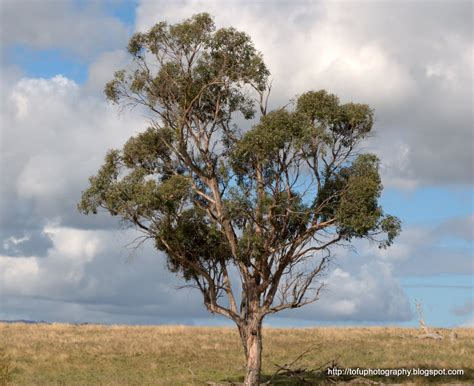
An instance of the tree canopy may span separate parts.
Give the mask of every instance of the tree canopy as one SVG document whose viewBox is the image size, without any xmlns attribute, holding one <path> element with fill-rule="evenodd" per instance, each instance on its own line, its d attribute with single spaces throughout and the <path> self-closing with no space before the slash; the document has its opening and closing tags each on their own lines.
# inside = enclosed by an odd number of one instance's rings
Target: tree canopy
<svg viewBox="0 0 474 386">
<path fill-rule="evenodd" d="M 254 47 L 249 36 L 232 28 L 217 29 L 209 14 L 198 14 L 178 24 L 158 23 L 146 33 L 136 33 L 129 41 L 128 50 L 133 60 L 133 68 L 116 72 L 113 80 L 106 85 L 105 92 L 109 100 L 123 106 L 143 106 L 151 113 L 150 126 L 143 132 L 130 138 L 120 150 L 110 150 L 97 174 L 90 178 L 90 186 L 83 193 L 79 208 L 85 214 L 95 213 L 102 208 L 142 232 L 167 258 L 169 269 L 200 290 L 206 307 L 233 320 L 238 326 L 247 359 L 246 385 L 257 384 L 261 364 L 261 323 L 265 315 L 286 309 L 299 307 L 319 299 L 321 285 L 316 279 L 326 269 L 333 245 L 348 245 L 354 238 L 365 238 L 377 242 L 381 248 L 388 247 L 400 231 L 400 220 L 384 212 L 378 201 L 382 191 L 378 157 L 360 152 L 360 144 L 371 134 L 375 114 L 367 104 L 341 103 L 338 97 L 324 90 L 304 92 L 287 106 L 268 111 L 269 73 L 261 55 Z M 257 123 L 245 131 L 236 123 L 252 119 Z"/>
</svg>

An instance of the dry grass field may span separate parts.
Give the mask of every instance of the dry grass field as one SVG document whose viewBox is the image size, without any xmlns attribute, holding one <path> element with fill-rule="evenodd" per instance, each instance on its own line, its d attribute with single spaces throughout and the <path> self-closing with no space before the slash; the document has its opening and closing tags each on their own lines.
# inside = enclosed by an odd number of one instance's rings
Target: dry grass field
<svg viewBox="0 0 474 386">
<path fill-rule="evenodd" d="M 0 324 L 0 384 L 30 385 L 200 385 L 209 382 L 223 383 L 236 382 L 242 379 L 244 359 L 236 330 L 229 328 L 219 328 L 168 326 L 145 327 L 123 326 L 44 324 L 33 325 L 21 324 Z M 264 373 L 267 380 L 279 369 L 275 366 L 293 362 L 303 351 L 313 348 L 291 366 L 292 370 L 326 368 L 333 360 L 342 368 L 393 368 L 464 369 L 466 375 L 459 377 L 372 377 L 375 381 L 387 383 L 474 383 L 474 329 L 456 329 L 457 339 L 449 340 L 450 330 L 437 330 L 446 338 L 442 340 L 418 339 L 419 331 L 414 329 L 373 327 L 363 328 L 264 329 Z M 301 379 L 312 380 L 313 384 L 333 383 L 337 380 L 321 374 L 317 376 L 306 375 L 292 376 L 273 377 L 274 384 L 306 384 Z"/>
</svg>

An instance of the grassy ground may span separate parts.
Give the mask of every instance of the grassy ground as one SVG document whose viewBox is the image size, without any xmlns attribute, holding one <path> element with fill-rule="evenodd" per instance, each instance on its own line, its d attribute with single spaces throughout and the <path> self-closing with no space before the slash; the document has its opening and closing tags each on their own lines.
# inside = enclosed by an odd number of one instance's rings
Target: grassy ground
<svg viewBox="0 0 474 386">
<path fill-rule="evenodd" d="M 144 327 L 87 325 L 83 326 L 56 324 L 48 325 L 0 324 L 0 384 L 31 385 L 200 385 L 210 381 L 220 383 L 242 380 L 243 371 L 243 356 L 237 333 L 235 329 L 173 326 Z M 411 329 L 373 327 L 362 328 L 265 329 L 264 338 L 263 373 L 269 378 L 277 369 L 276 364 L 283 365 L 291 362 L 307 349 L 314 347 L 291 367 L 314 369 L 336 360 L 339 367 L 384 368 L 464 369 L 465 375 L 461 377 L 447 377 L 371 378 L 383 382 L 412 382 L 416 383 L 437 382 L 474 382 L 474 329 L 456 329 L 457 339 L 453 341 L 449 340 L 450 330 L 437 330 L 446 338 L 442 340 L 416 339 L 419 331 Z M 297 377 L 274 378 L 273 382 L 283 384 L 297 384 Z M 312 381 L 319 384 L 332 381 L 321 374 Z"/>
</svg>

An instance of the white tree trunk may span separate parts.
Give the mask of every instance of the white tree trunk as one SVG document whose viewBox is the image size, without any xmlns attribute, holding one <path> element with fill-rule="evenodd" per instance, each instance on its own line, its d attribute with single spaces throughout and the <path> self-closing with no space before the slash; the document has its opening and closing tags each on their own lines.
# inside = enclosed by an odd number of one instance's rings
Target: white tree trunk
<svg viewBox="0 0 474 386">
<path fill-rule="evenodd" d="M 256 386 L 260 384 L 260 380 L 262 349 L 262 321 L 258 319 L 252 319 L 247 325 L 243 326 L 241 335 L 243 340 L 244 346 L 246 353 L 247 364 L 246 365 L 246 374 L 244 382 L 244 386 Z"/>
</svg>

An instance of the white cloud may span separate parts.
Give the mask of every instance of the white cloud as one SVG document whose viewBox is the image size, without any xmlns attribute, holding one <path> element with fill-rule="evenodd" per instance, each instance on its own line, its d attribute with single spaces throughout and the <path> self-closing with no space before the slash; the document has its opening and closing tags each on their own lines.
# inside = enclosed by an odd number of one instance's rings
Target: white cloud
<svg viewBox="0 0 474 386">
<path fill-rule="evenodd" d="M 88 231 L 84 231 L 71 228 L 60 228 L 53 226 L 48 226 L 43 230 L 50 236 L 53 241 L 56 253 L 60 256 L 64 256 L 65 258 L 80 259 L 85 262 L 89 262 L 101 251 L 100 246 L 101 246 L 100 233 Z"/>
<path fill-rule="evenodd" d="M 49 221 L 59 221 L 64 225 L 84 227 L 116 226 L 116 222 L 105 216 L 93 219 L 80 215 L 76 208 L 81 193 L 87 186 L 89 176 L 95 174 L 102 162 L 107 149 L 121 147 L 128 138 L 147 127 L 145 119 L 137 114 L 119 114 L 117 108 L 105 102 L 104 98 L 88 93 L 73 81 L 60 75 L 49 79 L 23 78 L 2 91 L 1 117 L 0 170 L 2 177 L 0 208 L 1 239 L 29 237 L 29 241 L 11 247 L 8 253 L 17 256 L 24 254 L 31 255 L 43 255 L 51 245 L 48 235 L 42 231 Z"/>
<path fill-rule="evenodd" d="M 87 83 L 85 84 L 84 89 L 85 93 L 90 94 L 102 94 L 104 89 L 105 84 L 113 78 L 114 72 L 123 68 L 128 64 L 129 59 L 126 52 L 122 50 L 115 50 L 113 51 L 107 51 L 103 53 L 89 66 Z"/>
<path fill-rule="evenodd" d="M 474 235 L 473 215 L 469 215 L 460 217 L 448 218 L 440 222 L 429 224 L 405 225 L 401 234 L 390 248 L 380 250 L 375 244 L 363 241 L 353 243 L 358 253 L 345 260 L 345 266 L 350 266 L 352 271 L 359 264 L 363 263 L 364 259 L 374 260 L 392 267 L 395 275 L 400 276 L 425 276 L 445 274 L 466 274 L 473 272 L 472 253 L 472 242 Z"/>
<path fill-rule="evenodd" d="M 470 2 L 445 3 L 441 2 L 405 2 L 401 5 L 394 2 L 334 2 L 330 1 L 289 3 L 227 1 L 224 6 L 219 1 L 202 1 L 156 2 L 142 1 L 137 10 L 136 28 L 143 32 L 162 19 L 174 23 L 202 11 L 215 15 L 217 26 L 233 26 L 248 33 L 264 56 L 273 77 L 273 106 L 284 105 L 291 98 L 308 90 L 325 88 L 339 95 L 343 101 L 352 101 L 370 104 L 376 111 L 376 137 L 370 148 L 381 157 L 384 167 L 383 179 L 386 186 L 407 189 L 413 189 L 422 184 L 472 183 L 473 144 L 472 87 L 472 36 L 470 15 L 473 11 Z"/>
<path fill-rule="evenodd" d="M 118 110 L 98 97 L 85 96 L 75 82 L 59 75 L 49 79 L 36 79 L 22 78 L 7 95 L 7 102 L 4 106 L 2 133 L 2 171 L 9 177 L 10 185 L 14 181 L 19 197 L 32 198 L 41 201 L 51 201 L 53 197 L 77 197 L 77 191 L 87 183 L 87 177 L 95 172 L 102 160 L 107 149 L 122 146 L 129 136 L 144 128 L 145 122 L 141 117 L 131 114 L 118 115 Z"/>
<path fill-rule="evenodd" d="M 137 252 L 125 247 L 136 235 L 134 231 L 80 230 L 51 224 L 43 230 L 51 236 L 54 245 L 45 257 L 0 257 L 0 277 L 3 299 L 14 299 L 31 307 L 28 314 L 15 314 L 18 310 L 8 302 L 2 306 L 1 319 L 14 314 L 21 318 L 48 319 L 48 315 L 60 315 L 59 309 L 75 308 L 73 315 L 63 314 L 60 321 L 98 321 L 117 322 L 123 315 L 131 317 L 139 313 L 142 322 L 150 323 L 177 318 L 200 319 L 210 317 L 202 304 L 201 294 L 196 290 L 176 290 L 183 282 L 166 270 L 164 256 L 155 250 L 151 242 L 146 243 Z M 289 316 L 315 320 L 354 320 L 377 321 L 404 320 L 410 316 L 407 300 L 393 276 L 390 268 L 375 262 L 370 262 L 352 271 L 336 268 L 327 278 L 328 286 L 320 301 L 311 306 L 305 307 Z M 35 304 L 35 299 L 42 299 L 41 303 Z"/>
<path fill-rule="evenodd" d="M 105 49 L 112 49 L 124 46 L 129 33 L 128 29 L 119 19 L 106 15 L 97 3 L 90 2 L 80 5 L 76 2 L 69 0 L 49 2 L 46 7 L 43 2 L 31 1 L 4 1 L 1 5 L 0 19 L 2 26 L 1 42 L 3 46 L 22 45 L 38 49 L 62 49 L 67 52 L 76 54 L 87 58 Z"/>
<path fill-rule="evenodd" d="M 456 315 L 461 316 L 469 315 L 470 314 L 474 314 L 474 299 L 471 294 L 471 298 L 467 301 L 460 305 L 456 307 L 453 307 L 451 311 Z"/>
<path fill-rule="evenodd" d="M 40 270 L 37 259 L 31 258 L 24 258 L 2 257 L 1 256 L 0 261 L 1 270 L 0 268 L 2 297 L 6 296 L 9 289 L 14 291 L 15 295 L 29 294 L 29 290 L 22 285 L 26 283 L 29 285 L 36 283 Z"/>
<path fill-rule="evenodd" d="M 66 165 L 58 161 L 57 157 L 45 155 L 38 155 L 30 158 L 18 178 L 17 185 L 17 189 L 18 195 L 22 198 L 35 198 L 47 199 L 52 196 L 63 196 L 66 192 L 67 182 L 65 178 L 68 172 Z"/>
<path fill-rule="evenodd" d="M 393 267 L 390 263 L 379 261 L 373 258 L 366 258 L 360 266 L 353 265 L 347 266 L 343 269 L 339 267 L 332 270 L 327 277 L 320 280 L 325 283 L 325 287 L 318 301 L 300 309 L 283 312 L 281 316 L 300 318 L 308 320 L 319 321 L 329 320 L 336 321 L 361 321 L 368 322 L 405 321 L 411 319 L 411 312 L 409 302 L 407 297 L 394 275 Z"/>
<path fill-rule="evenodd" d="M 138 313 L 144 321 L 150 322 L 182 317 L 208 317 L 198 293 L 184 290 L 177 292 L 176 288 L 181 282 L 165 269 L 164 256 L 154 249 L 152 243 L 148 243 L 136 252 L 125 246 L 137 235 L 133 231 L 81 230 L 51 224 L 44 230 L 50 235 L 54 245 L 45 257 L 18 257 L 0 256 L 0 275 L 2 302 L 0 318 L 8 318 L 17 312 L 15 299 L 21 303 L 31 305 L 28 314 L 22 314 L 21 318 L 47 319 L 49 315 L 60 315 L 60 321 L 92 321 L 88 318 L 99 318 L 94 321 L 117 322 L 123 315 L 132 318 Z M 74 308 L 73 316 L 63 312 L 63 309 Z M 10 307 L 10 299 L 15 305 Z M 36 299 L 42 300 L 36 305 Z"/>
<path fill-rule="evenodd" d="M 224 8 L 220 2 L 206 1 L 191 1 L 164 5 L 158 2 L 142 2 L 137 12 L 137 30 L 146 30 L 158 21 L 165 20 L 176 22 L 188 17 L 195 13 L 206 11 L 214 15 L 218 26 L 232 26 L 248 33 L 252 38 L 257 48 L 262 52 L 272 74 L 274 98 L 280 103 L 286 103 L 287 99 L 310 89 L 327 88 L 339 94 L 344 100 L 353 98 L 367 102 L 392 101 L 404 96 L 411 87 L 411 79 L 405 68 L 399 65 L 396 58 L 391 57 L 375 39 L 360 40 L 351 36 L 351 30 L 344 27 L 343 23 L 347 13 L 336 3 L 318 3 L 282 4 L 227 2 Z M 275 24 L 282 28 L 274 28 Z"/>
<path fill-rule="evenodd" d="M 80 55 L 92 52 L 101 53 L 90 67 L 88 81 L 83 87 L 62 76 L 45 79 L 22 78 L 21 69 L 9 68 L 2 76 L 0 167 L 2 177 L 0 206 L 3 255 L 0 259 L 0 279 L 2 294 L 2 317 L 81 321 L 142 321 L 208 317 L 199 294 L 191 291 L 174 291 L 179 281 L 166 270 L 164 258 L 149 246 L 138 252 L 137 257 L 127 264 L 128 251 L 122 247 L 133 238 L 133 233 L 103 230 L 118 225 L 105 217 L 86 217 L 78 214 L 75 207 L 88 176 L 95 173 L 107 149 L 120 146 L 132 135 L 146 127 L 146 120 L 136 112 L 120 114 L 98 95 L 115 70 L 127 64 L 126 54 L 115 48 L 126 46 L 127 34 L 123 27 L 92 9 L 73 16 L 70 6 L 57 5 L 47 16 L 42 9 L 13 26 L 14 17 L 1 28 L 9 33 L 5 44 L 26 43 L 37 48 L 62 48 Z M 376 108 L 378 136 L 370 147 L 381 156 L 384 183 L 389 186 L 412 189 L 424 183 L 470 182 L 470 162 L 472 158 L 472 115 L 471 111 L 472 47 L 469 17 L 460 18 L 456 7 L 406 5 L 395 9 L 390 5 L 327 2 L 307 3 L 276 3 L 196 2 L 144 2 L 139 5 L 137 27 L 142 31 L 161 19 L 175 22 L 202 10 L 215 14 L 218 25 L 234 26 L 249 33 L 265 57 L 274 77 L 274 105 L 283 104 L 295 94 L 324 87 L 340 95 L 344 101 L 368 102 Z M 435 244 L 442 237 L 428 229 L 406 229 L 395 246 L 385 252 L 371 247 L 362 247 L 361 254 L 368 257 L 362 264 L 359 260 L 335 269 L 327 278 L 329 286 L 321 301 L 298 312 L 300 318 L 334 320 L 404 320 L 410 315 L 406 297 L 395 278 L 396 273 L 464 272 L 472 266 L 472 256 L 450 250 L 450 259 Z M 466 229 L 472 219 L 447 226 L 466 240 L 473 236 Z M 22 10 L 11 1 L 8 16 Z M 77 25 L 73 22 L 90 14 L 90 22 Z M 66 7 L 62 18 L 57 13 L 62 7 Z"/>
<path fill-rule="evenodd" d="M 474 328 L 474 317 L 471 318 L 467 320 L 459 326 L 461 327 L 470 328 Z"/>
</svg>

